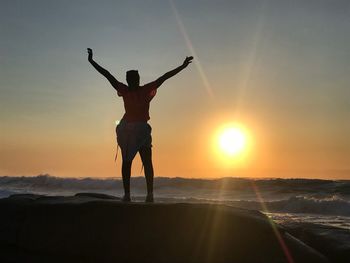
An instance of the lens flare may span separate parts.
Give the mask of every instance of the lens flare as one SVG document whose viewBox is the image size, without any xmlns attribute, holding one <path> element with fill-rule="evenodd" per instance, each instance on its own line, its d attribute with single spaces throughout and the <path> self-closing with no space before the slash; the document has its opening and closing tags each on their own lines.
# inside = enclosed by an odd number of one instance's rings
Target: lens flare
<svg viewBox="0 0 350 263">
<path fill-rule="evenodd" d="M 187 47 L 190 53 L 194 58 L 194 63 L 197 69 L 202 80 L 204 86 L 208 94 L 212 99 L 214 95 L 212 88 L 205 72 L 200 61 L 199 57 L 196 52 L 185 27 L 180 16 L 178 11 L 173 1 L 174 0 L 169 0 L 170 4 L 178 26 L 180 32 L 183 37 Z"/>
</svg>

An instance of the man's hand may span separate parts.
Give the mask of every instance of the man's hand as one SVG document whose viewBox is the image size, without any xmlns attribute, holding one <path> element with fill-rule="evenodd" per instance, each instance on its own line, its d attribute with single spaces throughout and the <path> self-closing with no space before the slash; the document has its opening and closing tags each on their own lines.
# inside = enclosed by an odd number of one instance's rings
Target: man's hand
<svg viewBox="0 0 350 263">
<path fill-rule="evenodd" d="M 186 57 L 186 58 L 183 63 L 183 66 L 187 67 L 192 61 L 193 60 L 193 56 L 189 56 L 191 57 Z"/>
<path fill-rule="evenodd" d="M 92 60 L 93 56 L 93 52 L 91 48 L 87 48 L 88 55 L 88 59 L 89 61 Z"/>
<path fill-rule="evenodd" d="M 177 74 L 184 69 L 192 62 L 193 58 L 192 56 L 188 56 L 190 57 L 186 57 L 183 63 L 183 64 L 172 70 L 166 73 L 160 77 L 155 81 L 158 86 L 158 87 L 166 80 L 172 77 Z"/>
</svg>

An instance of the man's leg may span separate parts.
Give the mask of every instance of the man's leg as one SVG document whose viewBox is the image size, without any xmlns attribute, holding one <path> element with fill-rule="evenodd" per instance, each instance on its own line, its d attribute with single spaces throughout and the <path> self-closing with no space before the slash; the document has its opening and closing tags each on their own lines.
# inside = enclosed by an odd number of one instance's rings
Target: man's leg
<svg viewBox="0 0 350 263">
<path fill-rule="evenodd" d="M 147 196 L 146 201 L 151 202 L 153 202 L 153 184 L 154 172 L 152 162 L 152 148 L 150 147 L 142 147 L 139 151 L 144 168 L 145 175 L 147 186 Z"/>
<path fill-rule="evenodd" d="M 124 193 L 123 201 L 130 201 L 130 183 L 131 169 L 132 161 L 123 161 L 122 164 L 122 174 L 124 191 L 125 195 Z"/>
</svg>

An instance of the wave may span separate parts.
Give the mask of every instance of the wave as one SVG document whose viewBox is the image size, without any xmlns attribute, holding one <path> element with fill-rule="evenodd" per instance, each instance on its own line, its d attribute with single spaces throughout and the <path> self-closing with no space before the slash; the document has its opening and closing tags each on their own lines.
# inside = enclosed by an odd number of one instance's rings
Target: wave
<svg viewBox="0 0 350 263">
<path fill-rule="evenodd" d="M 63 178 L 51 176 L 47 174 L 40 175 L 31 177 L 24 176 L 16 177 L 8 176 L 4 176 L 0 177 L 0 187 L 19 188 L 26 188 L 32 189 L 34 188 L 39 189 L 56 190 L 89 189 L 107 189 L 115 188 L 120 181 L 115 179 L 106 179 L 84 178 Z"/>
<path fill-rule="evenodd" d="M 262 210 L 267 206 L 268 212 L 297 213 L 306 213 L 317 214 L 350 216 L 350 181 L 342 180 L 338 181 L 313 179 L 258 179 L 236 178 L 199 179 L 156 177 L 154 183 L 156 196 L 159 201 L 176 202 L 218 202 L 244 208 Z M 68 195 L 74 193 L 91 191 L 110 194 L 122 194 L 122 182 L 120 178 L 109 178 L 105 179 L 95 178 L 61 178 L 45 174 L 32 177 L 20 176 L 16 177 L 0 176 L 0 199 L 18 193 L 33 193 L 51 195 Z M 131 181 L 133 194 L 144 195 L 146 187 L 144 177 L 133 177 Z M 256 190 L 265 201 L 263 207 L 257 196 Z"/>
<path fill-rule="evenodd" d="M 350 216 L 350 202 L 339 197 L 319 199 L 311 197 L 301 196 L 295 196 L 288 199 L 284 200 L 265 202 L 264 207 L 258 202 L 252 202 L 249 204 L 250 208 L 252 208 L 265 211 L 266 212 L 291 213 L 317 214 L 324 215 Z M 239 204 L 235 203 L 241 207 L 243 205 L 248 206 L 246 202 Z"/>
<path fill-rule="evenodd" d="M 196 179 L 176 177 L 175 178 L 161 177 L 156 177 L 154 183 L 156 189 L 166 189 L 197 190 L 230 191 L 250 193 L 255 191 L 254 188 L 266 194 L 303 194 L 314 193 L 336 195 L 334 194 L 346 195 L 350 195 L 350 181 L 344 180 L 298 179 L 258 179 L 236 178 L 231 177 L 215 179 Z M 51 176 L 47 174 L 44 174 L 33 177 L 21 176 L 14 177 L 10 176 L 0 176 L 0 188 L 20 188 L 58 190 L 73 190 L 78 189 L 82 190 L 86 189 L 91 190 L 113 190 L 122 188 L 122 183 L 120 178 L 109 178 L 105 179 L 97 178 L 63 178 Z M 145 185 L 145 179 L 142 177 L 132 177 L 131 182 L 134 188 L 143 188 Z"/>
<path fill-rule="evenodd" d="M 345 216 L 350 217 L 350 201 L 345 200 L 338 197 L 331 198 L 317 199 L 312 197 L 300 196 L 295 196 L 287 199 L 275 201 L 262 201 L 240 200 L 231 201 L 225 200 L 220 200 L 201 198 L 190 197 L 174 198 L 158 198 L 157 201 L 164 202 L 177 202 L 200 203 L 219 203 L 241 208 L 259 210 L 266 213 L 281 213 L 304 214 L 332 215 L 335 216 Z"/>
<path fill-rule="evenodd" d="M 22 193 L 21 191 L 19 192 L 11 190 L 7 190 L 1 189 L 0 192 L 0 198 L 4 198 L 14 194 L 21 193 Z"/>
<path fill-rule="evenodd" d="M 174 178 L 162 177 L 155 177 L 155 187 L 162 188 L 200 189 L 223 190 L 247 190 L 251 189 L 253 185 L 257 187 L 262 191 L 267 191 L 271 190 L 282 193 L 287 193 L 291 192 L 295 193 L 300 192 L 300 193 L 312 191 L 316 192 L 321 191 L 332 193 L 350 194 L 350 180 L 332 180 L 310 179 L 283 179 L 279 178 L 265 179 L 234 178 L 230 177 L 215 179 L 199 179 L 175 177 Z M 45 174 L 31 177 L 25 176 L 0 176 L 0 186 L 17 187 L 31 187 L 42 188 L 65 189 L 114 189 L 122 186 L 120 178 L 108 178 L 104 179 L 98 178 L 65 178 L 57 177 Z M 132 183 L 137 187 L 144 185 L 144 177 L 132 177 Z"/>
</svg>

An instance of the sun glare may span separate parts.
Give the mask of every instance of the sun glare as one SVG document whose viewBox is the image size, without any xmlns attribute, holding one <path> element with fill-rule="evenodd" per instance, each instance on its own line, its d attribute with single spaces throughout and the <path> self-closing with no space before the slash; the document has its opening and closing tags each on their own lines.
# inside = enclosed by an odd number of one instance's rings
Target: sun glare
<svg viewBox="0 0 350 263">
<path fill-rule="evenodd" d="M 225 167 L 239 167 L 245 164 L 247 160 L 248 155 L 250 155 L 250 142 L 251 140 L 249 134 L 250 134 L 244 126 L 240 124 L 234 123 L 228 123 L 220 126 L 217 130 L 214 137 L 213 143 L 213 147 L 217 157 L 221 164 L 225 164 Z"/>
<path fill-rule="evenodd" d="M 236 127 L 228 127 L 223 130 L 219 136 L 218 140 L 219 146 L 222 152 L 230 156 L 233 156 L 241 153 L 246 145 L 246 137 L 243 131 L 240 129 Z"/>
</svg>

